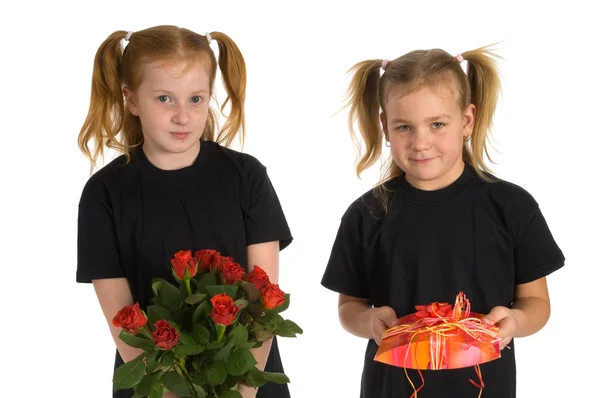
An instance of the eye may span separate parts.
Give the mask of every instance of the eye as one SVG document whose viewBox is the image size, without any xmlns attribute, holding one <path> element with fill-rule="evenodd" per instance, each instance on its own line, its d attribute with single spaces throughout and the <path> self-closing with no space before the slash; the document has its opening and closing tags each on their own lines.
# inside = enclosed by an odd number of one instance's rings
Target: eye
<svg viewBox="0 0 600 398">
<path fill-rule="evenodd" d="M 408 125 L 401 125 L 396 128 L 396 129 L 400 131 L 408 131 L 409 127 L 410 128 Z"/>
<path fill-rule="evenodd" d="M 440 129 L 445 126 L 445 124 L 440 122 L 434 122 L 432 125 L 433 128 L 436 129 Z"/>
<path fill-rule="evenodd" d="M 203 99 L 199 96 L 193 96 L 191 99 L 192 103 L 197 104 L 201 102 L 202 100 Z"/>
<path fill-rule="evenodd" d="M 171 99 L 166 95 L 160 95 L 159 97 L 158 95 L 158 100 L 163 103 L 165 103 L 169 101 Z"/>
</svg>

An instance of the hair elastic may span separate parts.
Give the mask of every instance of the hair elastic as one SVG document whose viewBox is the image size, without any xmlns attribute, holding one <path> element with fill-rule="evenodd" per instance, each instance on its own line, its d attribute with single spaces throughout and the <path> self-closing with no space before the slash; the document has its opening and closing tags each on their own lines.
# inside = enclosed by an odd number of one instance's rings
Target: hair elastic
<svg viewBox="0 0 600 398">
<path fill-rule="evenodd" d="M 124 39 L 125 41 L 129 41 L 133 33 L 132 31 L 129 31 Z"/>
<path fill-rule="evenodd" d="M 210 33 L 207 32 L 205 35 L 206 38 L 209 44 L 211 43 L 212 39 Z"/>
<path fill-rule="evenodd" d="M 463 54 L 459 54 L 456 56 L 456 60 L 457 59 L 459 63 L 462 63 L 464 59 L 462 55 Z"/>
<path fill-rule="evenodd" d="M 385 71 L 387 66 L 389 62 L 389 60 L 385 59 L 387 60 L 383 60 L 381 66 L 382 70 L 384 70 Z"/>
</svg>

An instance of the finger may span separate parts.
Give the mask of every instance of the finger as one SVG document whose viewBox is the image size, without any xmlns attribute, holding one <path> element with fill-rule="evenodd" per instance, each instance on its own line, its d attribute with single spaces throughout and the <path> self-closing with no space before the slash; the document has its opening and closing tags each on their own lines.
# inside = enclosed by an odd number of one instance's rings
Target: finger
<svg viewBox="0 0 600 398">
<path fill-rule="evenodd" d="M 392 308 L 388 307 L 382 307 L 377 317 L 389 328 L 390 327 L 396 326 L 398 323 L 398 319 L 395 312 Z"/>
<path fill-rule="evenodd" d="M 376 320 L 373 326 L 373 331 L 374 339 L 379 346 L 381 342 L 383 338 L 383 337 L 389 328 L 384 322 L 380 320 Z"/>
<path fill-rule="evenodd" d="M 482 321 L 490 325 L 492 325 L 496 324 L 506 317 L 506 315 L 504 307 L 495 307 L 490 311 L 491 312 L 483 317 L 482 316 Z"/>
</svg>

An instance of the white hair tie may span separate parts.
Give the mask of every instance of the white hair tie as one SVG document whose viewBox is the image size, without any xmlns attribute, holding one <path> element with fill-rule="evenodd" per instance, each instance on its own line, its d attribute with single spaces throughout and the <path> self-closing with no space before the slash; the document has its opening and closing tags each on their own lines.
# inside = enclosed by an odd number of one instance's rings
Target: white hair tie
<svg viewBox="0 0 600 398">
<path fill-rule="evenodd" d="M 127 41 L 129 41 L 131 37 L 131 35 L 134 33 L 131 31 L 129 31 L 126 36 L 124 40 Z"/>
<path fill-rule="evenodd" d="M 207 32 L 205 35 L 206 38 L 209 44 L 211 43 L 212 39 L 210 33 Z"/>
</svg>

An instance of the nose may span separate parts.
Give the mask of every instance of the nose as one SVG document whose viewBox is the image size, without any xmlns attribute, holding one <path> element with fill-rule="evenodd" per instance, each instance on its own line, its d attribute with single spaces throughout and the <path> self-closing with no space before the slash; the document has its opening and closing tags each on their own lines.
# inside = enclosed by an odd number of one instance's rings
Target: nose
<svg viewBox="0 0 600 398">
<path fill-rule="evenodd" d="M 421 151 L 429 149 L 431 145 L 431 136 L 429 132 L 423 129 L 415 129 L 411 138 L 411 148 L 416 151 Z"/>
<path fill-rule="evenodd" d="M 173 122 L 179 125 L 186 125 L 190 120 L 190 114 L 186 106 L 184 105 L 178 105 L 174 111 L 174 113 L 172 119 Z"/>
</svg>

